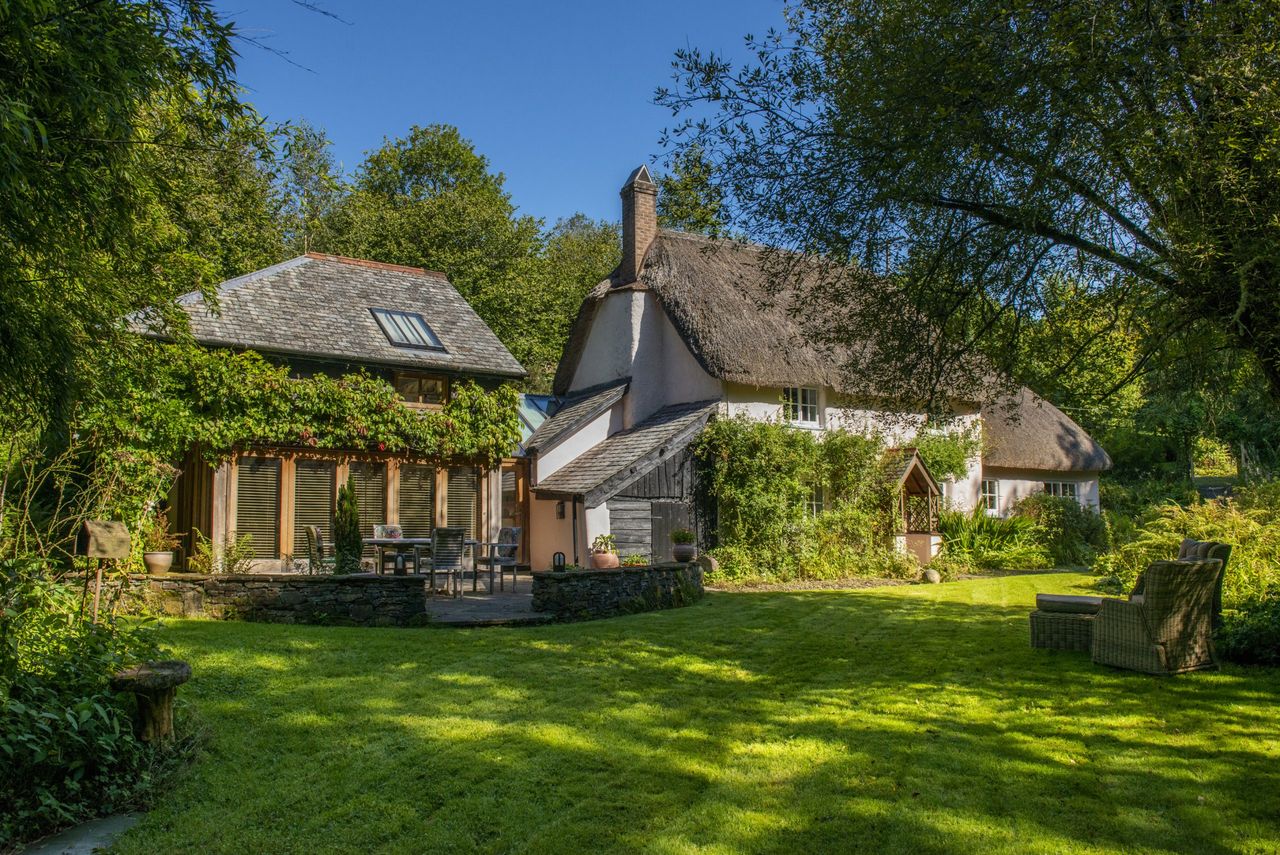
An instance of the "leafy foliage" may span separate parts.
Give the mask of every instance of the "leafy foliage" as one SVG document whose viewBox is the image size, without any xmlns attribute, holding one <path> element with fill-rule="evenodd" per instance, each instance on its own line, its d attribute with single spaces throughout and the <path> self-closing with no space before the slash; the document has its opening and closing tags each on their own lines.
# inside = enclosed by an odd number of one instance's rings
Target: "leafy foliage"
<svg viewBox="0 0 1280 855">
<path fill-rule="evenodd" d="M 1240 490 L 1235 498 L 1222 501 L 1197 501 L 1186 506 L 1169 503 L 1157 507 L 1140 520 L 1133 539 L 1119 545 L 1096 561 L 1095 569 L 1125 589 L 1131 588 L 1138 575 L 1153 561 L 1166 560 L 1176 555 L 1183 538 L 1229 543 L 1233 548 L 1224 582 L 1224 609 L 1232 609 L 1280 595 L 1280 486 L 1273 483 Z"/>
<path fill-rule="evenodd" d="M 206 536 L 197 528 L 195 533 L 195 545 L 193 553 L 188 559 L 188 568 L 191 572 L 203 574 L 224 574 L 235 575 L 249 573 L 256 558 L 252 535 L 247 533 L 238 537 L 228 534 L 217 549 L 209 537 Z"/>
<path fill-rule="evenodd" d="M 347 483 L 340 486 L 334 520 L 335 572 L 341 574 L 359 572 L 363 547 L 360 530 L 359 510 L 354 476 L 349 476 Z"/>
<path fill-rule="evenodd" d="M 0 776 L 0 848 L 56 827 L 135 805 L 180 758 L 136 741 L 124 702 L 108 688 L 110 674 L 158 653 L 150 624 L 117 621 L 107 612 L 98 624 L 90 623 L 80 589 L 50 581 L 49 568 L 34 559 L 0 560 L 0 756 L 4 757 L 5 774 Z"/>
<path fill-rule="evenodd" d="M 1029 519 L 1036 525 L 1039 543 L 1046 549 L 1053 565 L 1084 567 L 1091 566 L 1097 554 L 1108 548 L 1108 534 L 1103 518 L 1097 513 L 1083 506 L 1076 499 L 1054 496 L 1044 493 L 1036 493 L 1018 502 L 1011 510 L 1011 518 Z"/>
<path fill-rule="evenodd" d="M 953 562 L 957 566 L 951 572 L 961 571 L 968 566 L 981 569 L 1037 569 L 1051 565 L 1050 556 L 1042 544 L 1043 534 L 1035 520 L 1028 517 L 1009 516 L 1005 518 L 989 515 L 983 508 L 976 508 L 970 513 L 947 510 L 941 512 L 939 526 L 943 541 L 944 568 Z"/>
<path fill-rule="evenodd" d="M 919 432 L 910 443 L 916 448 L 930 473 L 939 481 L 951 478 L 960 479 L 966 476 L 974 459 L 981 454 L 982 442 L 980 425 L 976 423 L 968 426 L 930 426 Z"/>
<path fill-rule="evenodd" d="M 1091 291 L 1151 307 L 1159 318 L 1149 349 L 1198 324 L 1218 332 L 1227 348 L 1254 355 L 1273 398 L 1280 390 L 1280 297 L 1273 285 L 1280 262 L 1275 164 L 1280 156 L 1280 91 L 1271 83 L 1280 76 L 1280 21 L 1275 3 L 1158 5 L 1091 0 L 1052 7 L 1025 0 L 997 7 L 946 0 L 801 0 L 788 11 L 788 31 L 748 42 L 754 61 L 740 69 L 721 56 L 690 49 L 677 53 L 675 86 L 657 99 L 682 117 L 671 135 L 678 149 L 704 152 L 742 230 L 768 243 L 860 262 L 897 274 L 882 288 L 836 301 L 866 324 L 898 338 L 900 353 L 927 352 L 939 369 L 980 343 L 1003 370 L 1016 369 L 1023 323 L 1040 315 L 1051 274 L 1075 275 Z M 949 346 L 920 324 L 894 323 L 902 303 L 919 307 L 942 327 Z M 903 363 L 868 359 L 853 368 L 885 375 Z M 935 387 L 941 371 L 918 371 L 915 383 Z"/>
<path fill-rule="evenodd" d="M 692 146 L 674 155 L 670 172 L 659 177 L 657 207 L 659 223 L 662 227 L 716 237 L 725 234 L 727 213 L 724 209 L 724 191 L 713 182 L 712 166 L 698 147 Z"/>
<path fill-rule="evenodd" d="M 741 581 L 758 579 L 837 578 L 861 575 L 915 575 L 914 562 L 897 552 L 891 540 L 900 527 L 893 496 L 880 471 L 884 447 L 879 438 L 835 430 L 820 435 L 778 424 L 738 418 L 710 422 L 695 444 L 694 453 L 700 467 L 700 502 L 708 514 L 715 514 L 717 545 L 713 552 L 726 579 Z M 823 507 L 816 513 L 809 513 L 814 492 L 823 497 Z"/>
</svg>

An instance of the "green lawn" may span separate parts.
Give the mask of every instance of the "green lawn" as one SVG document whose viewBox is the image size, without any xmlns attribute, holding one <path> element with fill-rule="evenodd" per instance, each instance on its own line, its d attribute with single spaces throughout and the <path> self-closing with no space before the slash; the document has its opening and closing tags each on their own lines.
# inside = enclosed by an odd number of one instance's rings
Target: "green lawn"
<svg viewBox="0 0 1280 855">
<path fill-rule="evenodd" d="M 212 732 L 210 748 L 172 794 L 117 846 L 123 853 L 204 852 L 642 851 L 647 852 L 1276 852 L 1280 844 L 1280 671 L 1238 669 L 1164 679 L 1094 667 L 1086 655 L 1029 650 L 1027 616 L 1035 591 L 1084 588 L 1088 577 L 1060 574 L 869 590 L 714 594 L 693 608 L 583 624 L 518 629 L 382 630 L 175 621 L 166 632 L 171 648 L 194 664 L 196 677 L 184 690 Z"/>
</svg>

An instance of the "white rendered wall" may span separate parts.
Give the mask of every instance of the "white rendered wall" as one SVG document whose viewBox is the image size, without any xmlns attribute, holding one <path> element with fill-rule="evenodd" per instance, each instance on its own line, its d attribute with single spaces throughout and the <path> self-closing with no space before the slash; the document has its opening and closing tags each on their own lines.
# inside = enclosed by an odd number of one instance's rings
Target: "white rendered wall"
<svg viewBox="0 0 1280 855">
<path fill-rule="evenodd" d="M 624 289 L 607 295 L 598 309 L 569 391 L 582 389 L 628 377 L 632 380 L 623 402 L 623 420 L 614 430 L 630 427 L 660 409 L 673 404 L 722 398 L 721 384 L 701 367 L 653 294 L 640 289 Z"/>
<path fill-rule="evenodd" d="M 532 472 L 534 486 L 591 448 L 603 441 L 610 435 L 621 429 L 623 416 L 622 407 L 620 402 L 584 425 L 577 431 L 566 437 L 546 452 L 538 454 Z"/>
<path fill-rule="evenodd" d="M 1097 472 L 1065 472 L 987 467 L 982 477 L 999 481 L 999 513 L 1006 516 L 1017 502 L 1036 493 L 1043 492 L 1045 481 L 1072 482 L 1076 484 L 1077 496 L 1082 505 L 1097 510 L 1099 506 L 1099 481 Z"/>
</svg>

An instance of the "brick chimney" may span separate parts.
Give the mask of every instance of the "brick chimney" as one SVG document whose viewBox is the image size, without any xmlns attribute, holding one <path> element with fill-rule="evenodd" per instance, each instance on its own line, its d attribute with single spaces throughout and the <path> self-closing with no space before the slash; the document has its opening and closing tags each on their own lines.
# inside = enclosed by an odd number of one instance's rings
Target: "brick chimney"
<svg viewBox="0 0 1280 855">
<path fill-rule="evenodd" d="M 641 165 L 633 171 L 621 190 L 622 204 L 622 258 L 618 272 L 618 285 L 626 285 L 635 282 L 645 255 L 657 234 L 657 224 L 656 201 L 658 189 L 645 165 Z"/>
</svg>

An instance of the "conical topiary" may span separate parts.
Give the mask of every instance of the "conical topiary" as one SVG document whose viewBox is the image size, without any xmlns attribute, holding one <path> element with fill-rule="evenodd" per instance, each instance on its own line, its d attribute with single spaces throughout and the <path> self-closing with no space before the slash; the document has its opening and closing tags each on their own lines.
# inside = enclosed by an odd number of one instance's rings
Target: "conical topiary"
<svg viewBox="0 0 1280 855">
<path fill-rule="evenodd" d="M 359 572 L 361 568 L 360 562 L 363 546 L 360 533 L 359 511 L 354 477 L 349 477 L 347 483 L 339 488 L 333 527 L 335 552 L 335 572 L 342 574 Z"/>
</svg>

